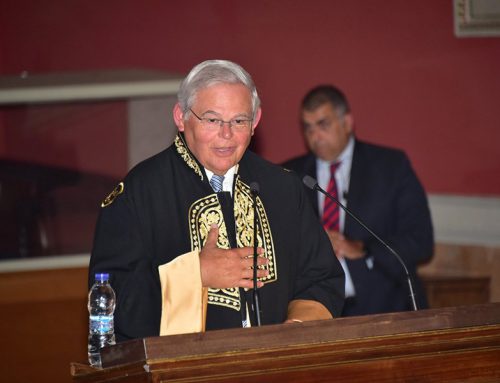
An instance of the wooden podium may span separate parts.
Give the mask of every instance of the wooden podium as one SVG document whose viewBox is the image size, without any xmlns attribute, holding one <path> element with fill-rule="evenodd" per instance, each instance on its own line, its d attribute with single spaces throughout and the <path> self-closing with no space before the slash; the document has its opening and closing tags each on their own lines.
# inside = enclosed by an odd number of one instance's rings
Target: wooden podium
<svg viewBox="0 0 500 383">
<path fill-rule="evenodd" d="M 500 381 L 500 303 L 365 316 L 292 324 L 265 326 L 258 328 L 225 330 L 202 333 L 138 339 L 102 349 L 103 369 L 95 369 L 84 364 L 72 363 L 71 371 L 74 382 L 331 382 L 485 382 Z"/>
</svg>

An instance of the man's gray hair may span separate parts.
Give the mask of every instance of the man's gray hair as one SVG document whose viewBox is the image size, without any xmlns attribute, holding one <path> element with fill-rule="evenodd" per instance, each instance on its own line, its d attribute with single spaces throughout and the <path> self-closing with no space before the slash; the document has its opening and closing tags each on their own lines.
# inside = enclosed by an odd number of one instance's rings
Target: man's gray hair
<svg viewBox="0 0 500 383">
<path fill-rule="evenodd" d="M 233 62 L 225 60 L 207 60 L 195 66 L 181 83 L 177 96 L 179 104 L 185 117 L 189 115 L 190 109 L 194 103 L 198 91 L 209 87 L 216 84 L 222 84 L 226 83 L 235 84 L 242 84 L 248 88 L 251 94 L 253 119 L 260 105 L 260 100 L 254 83 L 248 72 L 239 65 Z"/>
</svg>

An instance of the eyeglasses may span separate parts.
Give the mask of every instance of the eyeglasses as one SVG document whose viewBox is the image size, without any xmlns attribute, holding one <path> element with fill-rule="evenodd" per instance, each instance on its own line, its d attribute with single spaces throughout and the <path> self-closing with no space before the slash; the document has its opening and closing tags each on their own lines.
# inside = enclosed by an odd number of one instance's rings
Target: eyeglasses
<svg viewBox="0 0 500 383">
<path fill-rule="evenodd" d="M 242 131 L 250 128 L 253 120 L 252 119 L 236 118 L 232 119 L 228 121 L 224 121 L 224 120 L 212 117 L 199 117 L 190 107 L 189 109 L 191 112 L 200 122 L 203 127 L 209 130 L 216 130 L 222 127 L 227 123 L 232 128 L 237 131 Z"/>
</svg>

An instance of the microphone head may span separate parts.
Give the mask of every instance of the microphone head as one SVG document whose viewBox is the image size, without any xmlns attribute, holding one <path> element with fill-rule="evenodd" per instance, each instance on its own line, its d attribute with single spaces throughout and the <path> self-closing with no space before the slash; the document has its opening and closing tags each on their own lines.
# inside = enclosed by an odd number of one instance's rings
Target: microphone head
<svg viewBox="0 0 500 383">
<path fill-rule="evenodd" d="M 317 180 L 308 175 L 305 175 L 302 180 L 305 185 L 309 188 L 313 190 L 315 190 L 317 187 L 318 185 Z"/>
<path fill-rule="evenodd" d="M 250 190 L 252 194 L 258 194 L 259 192 L 259 184 L 255 181 L 250 184 Z"/>
</svg>

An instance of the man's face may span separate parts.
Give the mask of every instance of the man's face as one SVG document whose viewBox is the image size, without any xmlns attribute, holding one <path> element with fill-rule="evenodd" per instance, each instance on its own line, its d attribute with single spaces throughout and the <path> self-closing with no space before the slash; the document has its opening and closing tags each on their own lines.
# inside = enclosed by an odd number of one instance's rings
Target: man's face
<svg viewBox="0 0 500 383">
<path fill-rule="evenodd" d="M 253 122 L 248 128 L 242 130 L 231 127 L 226 123 L 221 127 L 214 130 L 206 129 L 198 119 L 190 112 L 186 121 L 178 104 L 174 108 L 174 119 L 179 130 L 183 132 L 189 149 L 203 166 L 216 174 L 222 175 L 239 162 L 249 144 L 255 128 L 260 118 L 261 113 L 259 109 Z M 237 118 L 242 119 L 252 119 L 252 103 L 250 91 L 243 84 L 217 84 L 197 91 L 194 103 L 191 108 L 193 112 L 201 118 L 212 118 L 227 121 Z"/>
<path fill-rule="evenodd" d="M 304 136 L 309 149 L 319 158 L 326 161 L 332 161 L 336 159 L 347 145 L 350 136 L 352 132 L 353 123 L 352 116 L 349 114 L 339 117 L 338 113 L 330 103 L 325 103 L 312 111 L 302 110 L 302 121 L 304 132 Z"/>
</svg>

